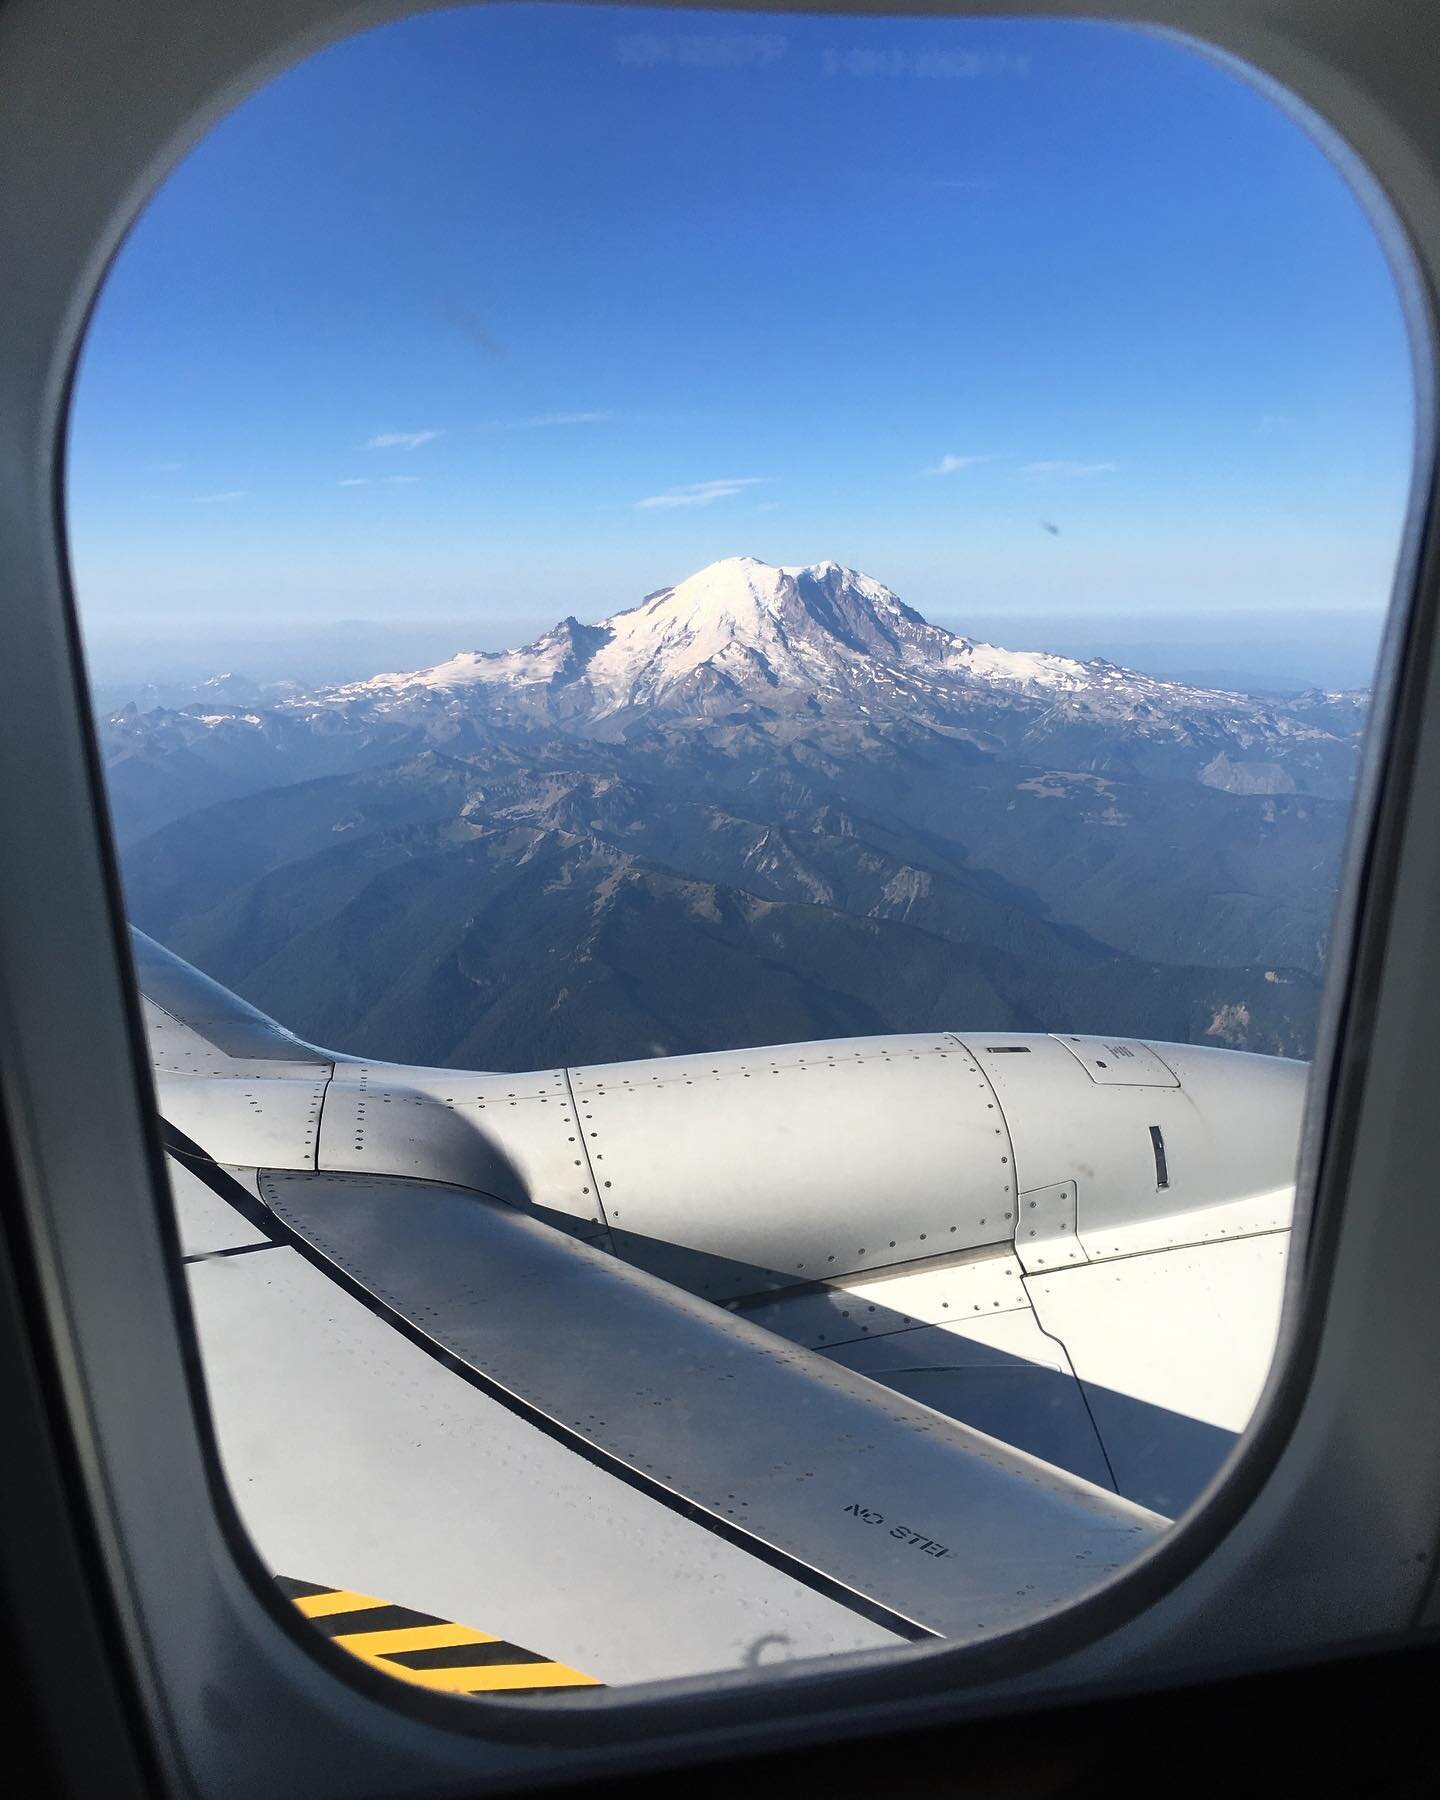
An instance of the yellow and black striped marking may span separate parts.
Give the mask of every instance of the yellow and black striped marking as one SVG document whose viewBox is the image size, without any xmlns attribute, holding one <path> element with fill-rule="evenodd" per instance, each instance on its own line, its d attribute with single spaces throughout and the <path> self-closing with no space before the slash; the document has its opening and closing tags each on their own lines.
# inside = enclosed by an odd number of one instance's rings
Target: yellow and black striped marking
<svg viewBox="0 0 1440 1800">
<path fill-rule="evenodd" d="M 482 1631 L 349 1590 L 338 1590 L 281 1576 L 276 1584 L 312 1624 L 344 1649 L 393 1677 L 435 1690 L 462 1693 L 534 1694 L 565 1688 L 600 1686 L 593 1678 Z"/>
</svg>

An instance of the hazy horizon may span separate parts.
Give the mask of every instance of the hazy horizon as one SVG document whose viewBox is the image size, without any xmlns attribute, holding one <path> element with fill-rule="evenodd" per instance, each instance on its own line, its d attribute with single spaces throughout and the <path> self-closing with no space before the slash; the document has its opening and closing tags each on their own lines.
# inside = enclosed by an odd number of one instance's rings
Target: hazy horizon
<svg viewBox="0 0 1440 1800">
<path fill-rule="evenodd" d="M 1307 687 L 1354 688 L 1369 686 L 1385 614 L 1380 609 L 1311 609 L 1278 615 L 1264 610 L 1112 613 L 1080 617 L 1064 611 L 974 609 L 966 612 L 926 612 L 931 622 L 957 633 L 1017 650 L 1044 650 L 1081 658 L 1101 657 L 1157 676 L 1225 687 L 1290 693 Z M 182 685 L 227 672 L 261 683 L 292 679 L 311 685 L 351 680 L 386 671 L 426 668 L 464 650 L 501 650 L 522 647 L 551 628 L 562 614 L 477 612 L 438 617 L 358 617 L 276 631 L 272 621 L 207 621 L 204 628 L 173 632 L 147 624 L 87 631 L 86 650 L 91 679 L 97 688 Z M 586 623 L 604 614 L 579 604 L 571 610 Z"/>
</svg>

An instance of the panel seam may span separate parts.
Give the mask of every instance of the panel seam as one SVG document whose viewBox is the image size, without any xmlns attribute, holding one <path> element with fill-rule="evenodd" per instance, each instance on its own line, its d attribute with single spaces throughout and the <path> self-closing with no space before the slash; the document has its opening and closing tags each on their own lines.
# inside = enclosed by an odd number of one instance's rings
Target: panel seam
<svg viewBox="0 0 1440 1800">
<path fill-rule="evenodd" d="M 570 1069 L 567 1065 L 562 1071 L 576 1127 L 577 1139 L 581 1145 L 592 1193 L 595 1198 L 605 1236 L 606 1246 L 612 1254 L 616 1254 L 613 1230 L 604 1201 L 601 1184 L 594 1165 L 580 1108 L 580 1104 L 574 1092 Z"/>
<path fill-rule="evenodd" d="M 1080 1378 L 1064 1341 L 1044 1325 L 1029 1288 L 1029 1276 L 1022 1276 L 1022 1281 L 1035 1323 L 1044 1336 L 1055 1345 L 1064 1359 L 1090 1422 L 1093 1433 L 1113 1489 L 1118 1496 L 1122 1493 L 1101 1431 L 1092 1409 L 1086 1385 Z"/>
</svg>

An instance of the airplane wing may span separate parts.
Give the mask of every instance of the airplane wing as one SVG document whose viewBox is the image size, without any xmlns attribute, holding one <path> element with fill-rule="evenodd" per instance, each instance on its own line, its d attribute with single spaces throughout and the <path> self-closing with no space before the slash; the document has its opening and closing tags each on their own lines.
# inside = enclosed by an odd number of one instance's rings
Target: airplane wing
<svg viewBox="0 0 1440 1800">
<path fill-rule="evenodd" d="M 190 1288 L 217 1435 L 233 1494 L 262 1557 L 339 1641 L 409 1679 L 474 1693 L 616 1683 L 1002 1629 L 1065 1604 L 1164 1530 L 1165 1514 L 1126 1495 L 1091 1413 L 1120 1353 L 1124 1320 L 1093 1344 L 1095 1317 L 1120 1318 L 1140 1261 L 1152 1282 L 1130 1313 L 1154 1311 L 1156 1270 L 1178 1241 L 1190 1257 L 1283 1246 L 1283 1229 L 1222 1243 L 1217 1234 L 1276 1205 L 1253 1192 L 1081 1237 L 1073 1191 L 1031 1208 L 1011 1121 L 1025 1110 L 1012 1067 L 1047 1044 L 1085 1082 L 1080 1043 L 887 1039 L 520 1075 L 410 1069 L 340 1058 L 301 1041 L 146 939 L 136 956 Z M 1099 1373 L 1085 1381 L 1047 1327 L 1069 1305 L 1069 1329 Z M 1233 1324 L 1236 1272 L 1206 1265 L 1205 1279 Z M 1196 1131 L 1174 1107 L 1162 1117 L 1182 1166 Z M 1183 1086 L 1152 1051 L 1165 1076 L 1141 1111 Z M 1206 1434 L 1206 1419 L 1137 1401 Z M 1098 1275 L 1107 1293 L 1063 1287 Z M 1188 1282 L 1171 1274 L 1171 1314 Z"/>
</svg>

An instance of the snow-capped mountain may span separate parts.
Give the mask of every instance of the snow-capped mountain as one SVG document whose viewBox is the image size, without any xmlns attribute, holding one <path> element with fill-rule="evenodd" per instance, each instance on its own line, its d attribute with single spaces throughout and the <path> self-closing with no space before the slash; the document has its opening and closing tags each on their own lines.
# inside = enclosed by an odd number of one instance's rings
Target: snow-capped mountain
<svg viewBox="0 0 1440 1800">
<path fill-rule="evenodd" d="M 519 687 L 584 679 L 594 700 L 594 718 L 640 707 L 675 707 L 707 680 L 742 690 L 757 679 L 772 689 L 792 689 L 801 694 L 833 693 L 842 675 L 875 681 L 879 669 L 926 671 L 941 666 L 960 640 L 927 622 L 872 578 L 830 563 L 801 567 L 775 567 L 746 556 L 710 564 L 674 587 L 658 590 L 636 606 L 588 628 L 569 618 L 525 650 L 464 655 L 413 676 L 380 676 L 353 691 L 379 692 L 388 687 L 446 689 L 475 683 Z"/>
<path fill-rule="evenodd" d="M 934 626 L 875 578 L 832 562 L 776 567 L 747 556 L 719 561 L 592 626 L 569 617 L 523 650 L 464 653 L 426 670 L 381 675 L 296 702 L 416 721 L 443 713 L 499 726 L 544 725 L 577 735 L 614 739 L 657 727 L 732 721 L 791 736 L 835 727 L 930 732 L 970 739 L 983 748 L 1017 748 L 1022 740 L 1103 733 L 1111 754 L 1118 740 L 1203 750 L 1193 776 L 1217 759 L 1216 782 L 1234 781 L 1233 765 L 1258 758 L 1268 769 L 1243 776 L 1254 791 L 1293 786 L 1293 776 L 1275 775 L 1267 767 L 1273 750 L 1310 759 L 1330 777 L 1348 778 L 1349 747 L 1337 763 L 1329 752 L 1346 735 L 1301 702 L 1273 703 L 1157 679 L 1098 658 L 1087 663 L 1051 653 L 1008 650 Z M 1080 744 L 1073 767 L 1090 767 L 1095 746 Z"/>
<path fill-rule="evenodd" d="M 1221 696 L 1160 681 L 1098 661 L 1087 663 L 1043 652 L 1016 652 L 985 644 L 932 625 L 874 578 L 831 562 L 802 566 L 774 566 L 745 556 L 723 559 L 591 627 L 569 617 L 523 650 L 466 652 L 424 671 L 385 674 L 332 691 L 334 696 L 379 702 L 431 692 L 461 696 L 464 689 L 509 689 L 519 694 L 583 683 L 592 721 L 642 709 L 683 710 L 687 702 L 726 688 L 738 697 L 759 688 L 809 701 L 865 692 L 921 700 L 951 689 L 971 700 L 986 686 L 1052 698 L 1063 693 L 1215 703 Z"/>
<path fill-rule="evenodd" d="M 877 579 L 830 562 L 784 567 L 736 556 L 715 563 L 592 625 L 569 616 L 531 644 L 516 650 L 463 652 L 433 667 L 305 692 L 241 698 L 222 677 L 184 708 L 116 712 L 103 727 L 113 796 L 129 830 L 152 826 L 198 799 L 380 764 L 395 755 L 432 746 L 460 756 L 549 739 L 658 746 L 672 761 L 696 755 L 764 759 L 773 751 L 806 762 L 883 756 L 896 749 L 931 755 L 942 740 L 956 752 L 1093 775 L 1191 781 L 1249 797 L 1300 792 L 1342 798 L 1350 790 L 1366 697 L 1315 695 L 1274 702 L 1165 681 L 1108 662 L 1002 648 L 934 626 Z"/>
<path fill-rule="evenodd" d="M 1188 691 L 1101 663 L 1088 664 L 1048 653 L 1011 651 L 960 636 L 929 623 L 876 579 L 833 562 L 777 567 L 744 555 L 719 561 L 591 627 L 569 617 L 523 650 L 463 653 L 432 668 L 408 674 L 383 674 L 336 692 L 375 700 L 476 687 L 525 691 L 584 682 L 592 721 L 642 709 L 683 710 L 687 702 L 727 688 L 738 697 L 755 687 L 823 703 L 840 694 L 922 698 L 935 683 L 974 695 L 976 685 L 1051 695 L 1095 690 L 1179 693 Z"/>
</svg>

